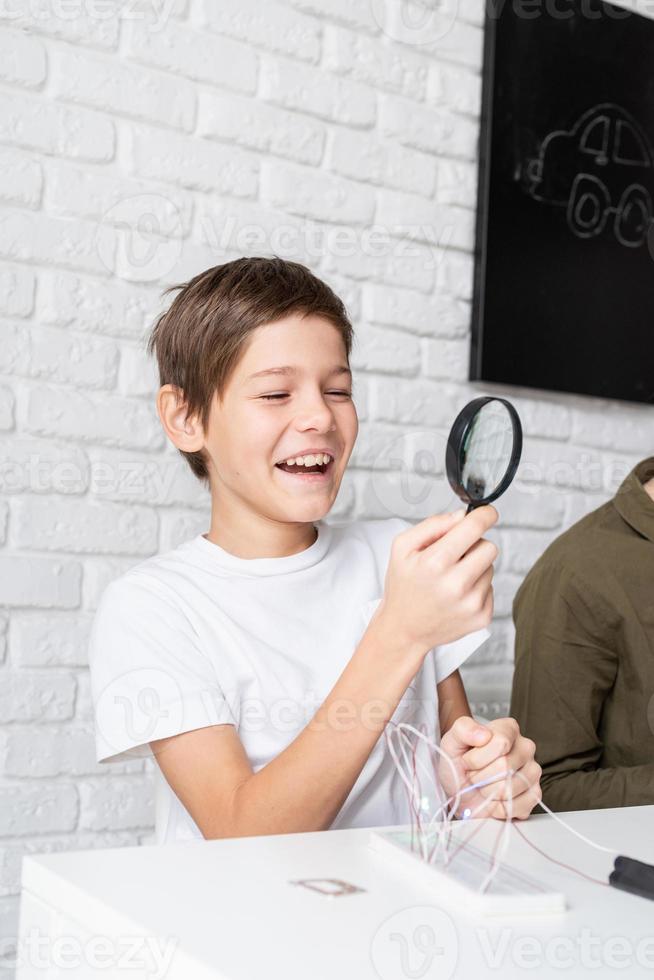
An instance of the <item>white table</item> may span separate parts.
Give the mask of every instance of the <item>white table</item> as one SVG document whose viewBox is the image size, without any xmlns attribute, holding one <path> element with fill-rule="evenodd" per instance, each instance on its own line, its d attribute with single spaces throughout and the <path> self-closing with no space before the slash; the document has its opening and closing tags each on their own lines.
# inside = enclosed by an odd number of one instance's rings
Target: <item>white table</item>
<svg viewBox="0 0 654 980">
<path fill-rule="evenodd" d="M 379 980 L 474 978 L 577 977 L 654 976 L 654 902 L 591 883 L 543 859 L 513 831 L 506 861 L 566 893 L 570 910 L 553 916 L 496 920 L 473 918 L 450 907 L 444 897 L 399 872 L 368 848 L 368 830 L 339 831 L 77 852 L 26 858 L 23 867 L 18 980 L 166 979 L 171 980 Z M 654 864 L 654 806 L 563 814 L 566 821 L 599 842 Z M 589 874 L 606 879 L 613 863 L 610 856 L 586 846 L 543 814 L 520 825 L 534 843 Z M 308 878 L 337 878 L 366 890 L 328 898 L 288 882 Z M 492 821 L 474 840 L 488 844 L 487 832 L 497 833 L 499 823 Z M 151 957 L 153 948 L 172 955 L 166 967 Z M 31 932 L 42 940 L 41 949 L 23 947 Z"/>
</svg>

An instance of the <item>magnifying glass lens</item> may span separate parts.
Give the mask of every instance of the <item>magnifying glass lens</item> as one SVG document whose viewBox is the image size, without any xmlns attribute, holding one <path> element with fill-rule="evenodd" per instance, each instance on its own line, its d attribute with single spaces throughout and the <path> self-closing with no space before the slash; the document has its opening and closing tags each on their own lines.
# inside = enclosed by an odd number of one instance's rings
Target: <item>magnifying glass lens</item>
<svg viewBox="0 0 654 980">
<path fill-rule="evenodd" d="M 450 484 L 459 497 L 469 504 L 469 509 L 492 501 L 505 491 L 510 484 L 516 471 L 522 448 L 522 431 L 519 418 L 513 406 L 504 399 L 487 397 L 474 400 L 465 407 L 454 422 L 448 441 L 446 457 L 446 470 Z"/>
</svg>

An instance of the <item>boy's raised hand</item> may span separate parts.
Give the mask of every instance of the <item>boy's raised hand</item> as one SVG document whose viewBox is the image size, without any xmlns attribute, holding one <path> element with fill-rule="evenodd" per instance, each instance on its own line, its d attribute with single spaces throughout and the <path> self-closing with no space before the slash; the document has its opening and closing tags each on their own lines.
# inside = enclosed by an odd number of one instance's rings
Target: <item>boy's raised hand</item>
<svg viewBox="0 0 654 980">
<path fill-rule="evenodd" d="M 510 812 L 513 819 L 526 819 L 542 797 L 540 785 L 541 768 L 534 758 L 535 745 L 533 741 L 521 735 L 517 721 L 512 718 L 501 718 L 483 724 L 466 715 L 458 718 L 442 738 L 441 747 L 451 761 L 451 765 L 442 759 L 439 765 L 439 777 L 448 797 L 454 796 L 458 789 L 491 779 L 504 773 L 513 772 L 513 777 L 489 783 L 463 795 L 458 811 L 459 816 L 466 808 L 472 817 L 506 819 Z"/>
<path fill-rule="evenodd" d="M 434 646 L 450 642 L 489 624 L 493 609 L 492 578 L 497 546 L 482 537 L 496 522 L 498 515 L 494 507 L 487 505 L 476 509 L 467 515 L 463 510 L 450 514 L 435 515 L 400 533 L 393 541 L 385 579 L 384 594 L 378 609 L 378 617 L 393 637 L 407 649 L 423 656 Z"/>
</svg>

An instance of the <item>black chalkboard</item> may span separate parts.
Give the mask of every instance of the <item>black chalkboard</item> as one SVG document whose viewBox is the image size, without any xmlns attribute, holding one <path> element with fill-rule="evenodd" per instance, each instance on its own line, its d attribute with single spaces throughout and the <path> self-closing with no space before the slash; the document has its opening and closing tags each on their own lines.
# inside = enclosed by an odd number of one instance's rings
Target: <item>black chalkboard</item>
<svg viewBox="0 0 654 980">
<path fill-rule="evenodd" d="M 654 21 L 599 0 L 487 0 L 486 31 L 470 379 L 654 403 Z"/>
</svg>

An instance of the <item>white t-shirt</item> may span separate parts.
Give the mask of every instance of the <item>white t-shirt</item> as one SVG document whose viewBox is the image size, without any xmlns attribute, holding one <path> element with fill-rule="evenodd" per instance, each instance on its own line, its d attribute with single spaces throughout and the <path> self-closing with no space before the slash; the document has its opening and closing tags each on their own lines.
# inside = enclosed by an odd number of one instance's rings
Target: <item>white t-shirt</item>
<svg viewBox="0 0 654 980">
<path fill-rule="evenodd" d="M 116 762 L 135 757 L 152 757 L 149 741 L 225 722 L 234 724 L 255 773 L 287 747 L 312 718 L 349 661 L 383 593 L 385 574 L 393 538 L 411 524 L 403 519 L 391 518 L 331 524 L 316 520 L 317 540 L 304 551 L 287 557 L 246 559 L 235 556 L 200 535 L 168 552 L 139 562 L 106 588 L 93 623 L 89 654 L 98 762 Z M 382 733 L 331 828 L 377 826 L 407 823 L 410 819 L 405 790 L 390 756 Z M 438 741 L 437 683 L 449 675 L 490 635 L 484 628 L 429 652 L 392 718 L 412 722 Z M 156 843 L 202 838 L 200 830 L 157 767 Z"/>
</svg>

